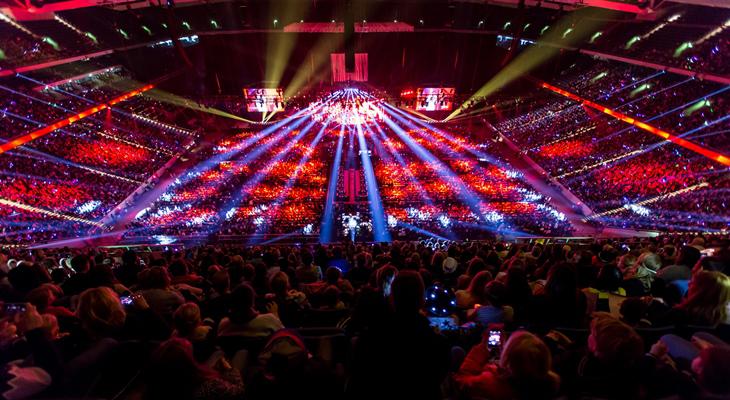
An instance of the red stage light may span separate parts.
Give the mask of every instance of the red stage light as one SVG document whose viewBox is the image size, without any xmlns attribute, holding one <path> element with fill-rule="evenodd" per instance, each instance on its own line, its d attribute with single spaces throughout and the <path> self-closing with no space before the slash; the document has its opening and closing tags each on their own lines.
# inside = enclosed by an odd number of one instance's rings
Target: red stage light
<svg viewBox="0 0 730 400">
<path fill-rule="evenodd" d="M 730 157 L 706 148 L 688 140 L 684 139 L 645 123 L 606 107 L 600 105 L 559 88 L 543 82 L 541 87 L 545 88 L 600 111 L 615 118 L 635 126 L 697 153 L 727 166 L 730 166 Z"/>
<path fill-rule="evenodd" d="M 32 132 L 18 137 L 12 140 L 0 145 L 0 154 L 16 148 L 37 138 L 48 134 L 56 130 L 72 124 L 77 121 L 85 118 L 109 107 L 126 100 L 132 97 L 154 88 L 154 84 L 149 84 L 145 86 L 122 95 L 111 100 L 104 104 L 90 108 L 79 113 L 50 125 L 44 127 Z"/>
</svg>

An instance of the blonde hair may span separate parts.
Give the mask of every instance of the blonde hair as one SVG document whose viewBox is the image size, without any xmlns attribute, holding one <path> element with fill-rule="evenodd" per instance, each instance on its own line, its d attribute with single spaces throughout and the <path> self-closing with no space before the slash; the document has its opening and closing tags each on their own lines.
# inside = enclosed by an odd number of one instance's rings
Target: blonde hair
<svg viewBox="0 0 730 400">
<path fill-rule="evenodd" d="M 526 331 L 519 331 L 512 334 L 501 353 L 500 366 L 507 376 L 517 383 L 524 383 L 529 386 L 530 384 L 541 383 L 551 387 L 553 390 L 557 390 L 559 383 L 559 377 L 556 373 L 552 371 L 552 360 L 550 351 L 546 344 L 538 337 Z"/>
<path fill-rule="evenodd" d="M 717 325 L 726 321 L 728 316 L 727 311 L 727 305 L 730 300 L 730 278 L 721 272 L 717 271 L 703 271 L 693 275 L 686 299 L 677 307 L 686 311 L 695 324 L 702 324 Z"/>
<path fill-rule="evenodd" d="M 95 336 L 105 336 L 121 328 L 125 322 L 126 314 L 116 293 L 108 287 L 96 287 L 98 288 L 87 289 L 80 295 L 76 314 L 85 330 Z"/>
<path fill-rule="evenodd" d="M 592 350 L 595 356 L 600 360 L 604 362 L 610 363 L 617 367 L 627 367 L 635 364 L 642 357 L 644 346 L 642 339 L 635 330 L 626 324 L 614 318 L 609 314 L 597 314 L 591 322 L 591 334 L 595 346 Z"/>
<path fill-rule="evenodd" d="M 188 337 L 201 322 L 201 312 L 199 306 L 194 303 L 189 302 L 179 306 L 173 315 L 173 322 L 178 334 L 183 337 Z"/>
</svg>

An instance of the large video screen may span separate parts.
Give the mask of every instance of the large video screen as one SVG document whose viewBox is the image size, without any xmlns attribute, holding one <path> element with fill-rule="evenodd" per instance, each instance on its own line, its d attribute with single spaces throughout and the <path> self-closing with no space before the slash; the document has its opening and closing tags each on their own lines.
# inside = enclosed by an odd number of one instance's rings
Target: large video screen
<svg viewBox="0 0 730 400">
<path fill-rule="evenodd" d="M 423 111 L 432 111 L 451 110 L 453 106 L 453 101 L 455 93 L 455 88 L 418 88 L 416 99 L 416 110 Z"/>
<path fill-rule="evenodd" d="M 263 112 L 284 111 L 284 102 L 283 89 L 279 88 L 247 88 L 243 90 L 248 112 Z"/>
</svg>

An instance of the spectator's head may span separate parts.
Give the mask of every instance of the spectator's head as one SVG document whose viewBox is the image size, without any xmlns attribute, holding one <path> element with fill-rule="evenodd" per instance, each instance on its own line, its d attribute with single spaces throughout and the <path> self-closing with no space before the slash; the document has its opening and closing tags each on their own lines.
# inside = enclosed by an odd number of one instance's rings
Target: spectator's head
<svg viewBox="0 0 730 400">
<path fill-rule="evenodd" d="M 90 266 L 90 262 L 89 257 L 84 254 L 79 255 L 75 256 L 71 259 L 71 267 L 78 273 L 83 273 L 88 272 Z"/>
<path fill-rule="evenodd" d="M 588 338 L 588 348 L 592 355 L 605 364 L 613 367 L 611 368 L 623 368 L 630 367 L 636 364 L 643 354 L 643 342 L 641 337 L 628 325 L 620 321 L 608 316 L 600 316 L 592 319 L 590 334 Z"/>
<path fill-rule="evenodd" d="M 706 257 L 701 257 L 698 261 L 693 268 L 692 273 L 694 274 L 701 271 L 717 271 L 721 272 L 726 273 L 730 270 L 730 260 L 727 256 L 727 254 L 723 254 L 727 257 L 712 256 Z"/>
<path fill-rule="evenodd" d="M 576 293 L 578 289 L 576 275 L 575 271 L 567 264 L 558 264 L 549 271 L 545 288 L 545 292 L 548 297 L 554 300 L 574 301 L 576 297 Z"/>
<path fill-rule="evenodd" d="M 322 293 L 322 303 L 327 307 L 332 309 L 336 308 L 340 300 L 341 296 L 341 290 L 337 286 L 333 285 L 328 285 Z"/>
<path fill-rule="evenodd" d="M 396 277 L 393 282 L 392 287 L 391 299 L 393 308 L 398 315 L 409 316 L 417 315 L 424 304 L 424 296 L 425 290 L 422 278 L 418 272 L 412 271 L 401 271 Z"/>
<path fill-rule="evenodd" d="M 180 305 L 173 315 L 173 321 L 174 327 L 179 337 L 187 337 L 192 334 L 196 327 L 198 327 L 201 323 L 201 312 L 199 306 L 194 303 L 190 302 Z"/>
<path fill-rule="evenodd" d="M 139 281 L 141 286 L 146 289 L 167 289 L 171 283 L 171 278 L 166 268 L 161 266 L 146 269 L 139 273 Z"/>
<path fill-rule="evenodd" d="M 126 314 L 117 295 L 112 289 L 105 287 L 99 287 L 88 289 L 80 294 L 76 314 L 80 321 L 83 328 L 93 337 L 105 337 L 119 330 L 123 325 L 126 318 Z"/>
<path fill-rule="evenodd" d="M 52 269 L 51 274 L 52 282 L 56 284 L 62 284 L 67 280 L 69 276 L 69 272 L 66 269 L 62 268 L 56 268 Z"/>
<path fill-rule="evenodd" d="M 636 297 L 630 297 L 621 303 L 620 310 L 621 320 L 631 326 L 636 326 L 644 316 L 648 307 L 648 305 L 644 302 L 642 298 Z"/>
<path fill-rule="evenodd" d="M 641 254 L 637 260 L 637 264 L 642 267 L 654 271 L 658 271 L 661 267 L 661 259 L 658 254 L 651 251 L 648 251 Z"/>
<path fill-rule="evenodd" d="M 507 294 L 507 289 L 505 285 L 501 282 L 497 281 L 490 281 L 485 285 L 482 300 L 483 304 L 489 304 L 495 307 L 500 307 L 504 305 Z"/>
<path fill-rule="evenodd" d="M 241 276 L 242 279 L 247 282 L 253 282 L 255 278 L 256 274 L 256 269 L 254 265 L 250 263 L 248 263 L 244 265 Z"/>
<path fill-rule="evenodd" d="M 153 353 L 149 364 L 148 375 L 145 380 L 146 384 L 145 399 L 175 398 L 180 399 L 192 398 L 191 394 L 205 381 L 215 377 L 215 372 L 197 363 L 193 355 L 192 345 L 189 341 L 179 338 L 172 338 L 160 344 L 158 348 Z"/>
<path fill-rule="evenodd" d="M 694 318 L 696 323 L 701 324 L 717 325 L 727 320 L 727 306 L 730 299 L 730 278 L 721 272 L 715 271 L 702 271 L 693 275 L 690 281 L 686 299 L 678 306 L 683 309 L 689 314 L 690 318 Z"/>
<path fill-rule="evenodd" d="M 211 281 L 211 286 L 219 293 L 225 293 L 229 290 L 230 286 L 230 277 L 228 271 L 224 269 L 216 272 L 212 274 Z"/>
<path fill-rule="evenodd" d="M 610 244 L 605 244 L 602 248 L 598 253 L 598 259 L 601 263 L 608 264 L 612 263 L 616 260 L 617 254 L 616 250 Z"/>
<path fill-rule="evenodd" d="M 30 291 L 26 297 L 27 301 L 34 305 L 40 313 L 44 313 L 46 309 L 54 303 L 56 299 L 56 295 L 50 286 L 46 284 L 38 287 Z"/>
<path fill-rule="evenodd" d="M 506 285 L 507 291 L 507 301 L 513 304 L 521 304 L 529 300 L 532 292 L 528 282 L 526 272 L 520 268 L 509 268 L 507 271 Z"/>
<path fill-rule="evenodd" d="M 269 282 L 270 291 L 278 296 L 284 296 L 289 291 L 290 287 L 289 279 L 286 273 L 280 271 L 273 274 Z"/>
<path fill-rule="evenodd" d="M 356 259 L 356 267 L 359 268 L 363 268 L 370 269 L 372 266 L 372 257 L 370 253 L 362 252 L 361 252 L 357 254 Z"/>
<path fill-rule="evenodd" d="M 328 285 L 336 285 L 339 281 L 341 278 L 341 272 L 339 268 L 330 266 L 332 267 L 328 267 L 325 273 L 325 280 Z"/>
<path fill-rule="evenodd" d="M 526 331 L 517 331 L 510 336 L 501 352 L 500 365 L 507 375 L 518 393 L 523 393 L 527 395 L 519 397 L 531 397 L 529 393 L 538 393 L 545 398 L 550 395 L 541 391 L 556 393 L 559 383 L 559 377 L 552 369 L 552 359 L 550 351 L 546 344 L 538 337 Z"/>
<path fill-rule="evenodd" d="M 238 286 L 232 291 L 230 301 L 231 306 L 230 313 L 230 319 L 236 323 L 245 323 L 254 318 L 257 314 L 254 308 L 256 295 L 254 289 L 248 284 L 245 283 Z"/>
<path fill-rule="evenodd" d="M 467 271 L 467 275 L 474 277 L 480 272 L 486 270 L 486 263 L 482 259 L 478 257 L 474 257 L 469 261 Z"/>
<path fill-rule="evenodd" d="M 698 236 L 694 238 L 690 244 L 690 246 L 694 247 L 701 251 L 702 250 L 704 250 L 705 243 L 705 239 L 700 236 Z"/>
<path fill-rule="evenodd" d="M 605 291 L 609 291 L 613 292 L 618 290 L 623 280 L 622 272 L 616 266 L 612 264 L 608 264 L 601 267 L 598 274 L 597 278 L 595 282 L 595 288 L 599 290 Z"/>
<path fill-rule="evenodd" d="M 301 256 L 301 261 L 303 266 L 307 267 L 311 266 L 314 260 L 313 259 L 313 255 L 308 251 L 302 251 Z"/>
<path fill-rule="evenodd" d="M 701 257 L 700 250 L 694 247 L 690 246 L 683 246 L 680 251 L 676 263 L 678 265 L 682 265 L 686 266 L 690 268 L 694 267 L 697 262 Z"/>
<path fill-rule="evenodd" d="M 699 356 L 694 359 L 691 366 L 694 373 L 697 378 L 697 383 L 699 387 L 713 398 L 722 399 L 730 398 L 730 380 L 728 380 L 727 373 L 730 369 L 730 347 L 726 346 L 712 346 L 701 350 Z"/>
<path fill-rule="evenodd" d="M 179 277 L 184 276 L 188 274 L 188 267 L 185 261 L 181 259 L 177 259 L 171 263 L 168 268 L 169 274 L 173 277 Z"/>
<path fill-rule="evenodd" d="M 482 297 L 484 288 L 488 282 L 492 281 L 493 278 L 491 272 L 483 270 L 479 272 L 475 275 L 473 277 L 467 289 L 467 290 L 474 298 L 478 299 Z"/>
<path fill-rule="evenodd" d="M 41 280 L 30 266 L 23 262 L 23 263 L 10 270 L 8 273 L 8 280 L 15 290 L 22 293 L 26 293 L 37 287 L 41 284 Z"/>
<path fill-rule="evenodd" d="M 445 252 L 441 251 L 435 251 L 433 255 L 431 260 L 431 264 L 432 268 L 441 268 L 444 261 L 446 257 L 447 256 Z"/>
<path fill-rule="evenodd" d="M 392 284 L 395 278 L 399 271 L 393 266 L 388 264 L 380 268 L 376 272 L 376 281 L 378 289 L 380 289 L 385 296 L 390 296 L 391 292 Z"/>
<path fill-rule="evenodd" d="M 138 258 L 136 252 L 132 250 L 126 250 L 122 255 L 122 264 L 124 265 L 131 266 L 135 266 L 139 263 Z"/>
<path fill-rule="evenodd" d="M 51 314 L 42 314 L 43 324 L 43 330 L 49 340 L 54 340 L 59 337 L 60 329 L 58 322 L 57 317 Z"/>
<path fill-rule="evenodd" d="M 113 271 L 110 265 L 94 265 L 88 272 L 89 279 L 90 285 L 94 287 L 99 286 L 106 286 L 113 287 L 116 281 Z"/>
</svg>

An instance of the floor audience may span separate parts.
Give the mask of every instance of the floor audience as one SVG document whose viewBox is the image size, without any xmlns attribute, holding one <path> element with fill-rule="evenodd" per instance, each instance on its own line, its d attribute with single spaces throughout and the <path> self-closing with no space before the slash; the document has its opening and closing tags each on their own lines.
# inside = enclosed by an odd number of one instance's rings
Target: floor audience
<svg viewBox="0 0 730 400">
<path fill-rule="evenodd" d="M 463 242 L 433 248 L 414 242 L 296 246 L 206 246 L 122 250 L 111 248 L 36 250 L 4 250 L 0 251 L 1 357 L 4 366 L 2 398 L 70 398 L 84 395 L 99 398 L 126 398 L 255 399 L 298 395 L 327 398 L 430 398 L 549 399 L 556 398 L 717 399 L 730 397 L 730 388 L 723 376 L 730 362 L 728 311 L 730 304 L 730 243 L 727 237 L 666 236 L 652 239 L 611 240 L 566 244 Z M 698 254 L 698 247 L 715 251 L 712 256 Z"/>
</svg>

